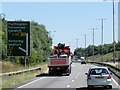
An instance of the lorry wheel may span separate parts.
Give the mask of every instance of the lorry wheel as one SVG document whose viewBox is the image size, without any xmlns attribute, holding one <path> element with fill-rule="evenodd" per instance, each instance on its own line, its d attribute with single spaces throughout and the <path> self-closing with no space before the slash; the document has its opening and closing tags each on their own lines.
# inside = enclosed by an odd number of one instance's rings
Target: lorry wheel
<svg viewBox="0 0 120 90">
<path fill-rule="evenodd" d="M 69 75 L 71 72 L 71 66 L 68 71 Z"/>
<path fill-rule="evenodd" d="M 71 67 L 69 67 L 67 71 L 67 74 L 65 75 L 69 76 L 71 72 Z"/>
<path fill-rule="evenodd" d="M 49 76 L 52 76 L 54 74 L 50 72 L 49 71 Z"/>
<path fill-rule="evenodd" d="M 49 73 L 49 77 L 50 76 L 53 74 Z"/>
</svg>

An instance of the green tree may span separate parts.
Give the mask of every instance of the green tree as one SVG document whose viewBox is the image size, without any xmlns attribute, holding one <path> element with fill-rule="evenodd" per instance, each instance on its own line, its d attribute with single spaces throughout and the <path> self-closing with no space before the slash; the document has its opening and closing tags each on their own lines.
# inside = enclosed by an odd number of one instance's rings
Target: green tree
<svg viewBox="0 0 120 90">
<path fill-rule="evenodd" d="M 31 31 L 30 35 L 31 33 L 30 38 L 30 51 L 31 55 L 28 59 L 27 57 L 27 63 L 32 64 L 36 64 L 40 63 L 44 61 L 44 62 L 47 61 L 48 58 L 51 53 L 52 49 L 51 47 L 52 45 L 52 41 L 51 37 L 49 37 L 48 33 L 44 25 L 40 24 L 36 23 L 38 22 L 31 21 Z M 2 23 L 2 27 L 1 29 L 3 30 L 0 30 L 0 35 L 2 35 L 2 43 L 0 43 L 0 44 L 2 47 L 2 60 L 9 60 L 11 59 L 7 57 L 6 54 L 6 33 L 7 27 L 6 29 L 7 24 L 7 20 L 3 19 L 5 20 L 0 20 L 0 23 Z M 24 64 L 24 57 L 15 57 L 14 59 L 15 63 L 22 64 Z"/>
</svg>

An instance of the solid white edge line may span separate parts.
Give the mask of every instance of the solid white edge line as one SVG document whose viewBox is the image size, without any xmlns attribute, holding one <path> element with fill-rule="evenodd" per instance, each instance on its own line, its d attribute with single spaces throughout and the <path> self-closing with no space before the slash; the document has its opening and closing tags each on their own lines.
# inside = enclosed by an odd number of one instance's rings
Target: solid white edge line
<svg viewBox="0 0 120 90">
<path fill-rule="evenodd" d="M 119 84 L 112 78 L 113 82 L 120 88 Z"/>
<path fill-rule="evenodd" d="M 22 88 L 26 86 L 35 82 L 44 78 L 46 77 L 42 77 L 40 78 L 35 80 L 23 85 L 16 88 Z"/>
</svg>

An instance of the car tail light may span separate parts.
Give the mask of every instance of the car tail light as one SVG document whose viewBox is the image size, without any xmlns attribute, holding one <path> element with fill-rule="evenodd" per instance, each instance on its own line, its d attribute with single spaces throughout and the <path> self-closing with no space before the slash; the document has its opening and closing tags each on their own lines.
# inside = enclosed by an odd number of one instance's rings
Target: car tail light
<svg viewBox="0 0 120 90">
<path fill-rule="evenodd" d="M 107 79 L 111 79 L 111 76 L 110 73 Z"/>
</svg>

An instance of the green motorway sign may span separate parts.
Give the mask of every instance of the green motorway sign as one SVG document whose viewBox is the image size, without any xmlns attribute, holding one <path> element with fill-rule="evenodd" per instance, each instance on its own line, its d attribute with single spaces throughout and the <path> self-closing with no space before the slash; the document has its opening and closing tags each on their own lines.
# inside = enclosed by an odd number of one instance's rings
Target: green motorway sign
<svg viewBox="0 0 120 90">
<path fill-rule="evenodd" d="M 7 24 L 7 56 L 30 56 L 30 22 L 28 21 L 8 21 Z"/>
</svg>

